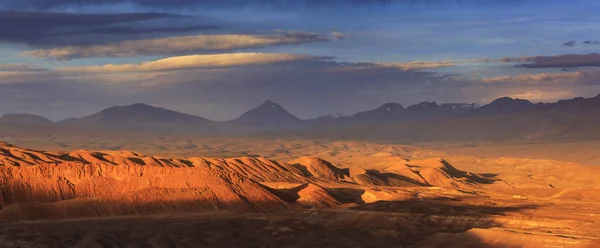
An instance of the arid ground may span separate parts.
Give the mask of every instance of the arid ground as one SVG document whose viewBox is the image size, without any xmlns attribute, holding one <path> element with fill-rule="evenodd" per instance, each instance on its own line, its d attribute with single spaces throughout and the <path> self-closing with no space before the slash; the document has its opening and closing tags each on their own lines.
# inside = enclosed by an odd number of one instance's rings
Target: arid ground
<svg viewBox="0 0 600 248">
<path fill-rule="evenodd" d="M 5 247 L 384 247 L 600 247 L 600 202 L 600 188 L 597 145 L 593 142 L 537 143 L 478 143 L 418 144 L 406 145 L 351 141 L 284 140 L 257 138 L 207 138 L 110 132 L 103 133 L 75 132 L 69 136 L 50 132 L 42 139 L 15 132 L 3 132 L 3 139 L 12 142 L 2 144 L 0 150 L 0 180 L 2 184 L 0 242 Z"/>
</svg>

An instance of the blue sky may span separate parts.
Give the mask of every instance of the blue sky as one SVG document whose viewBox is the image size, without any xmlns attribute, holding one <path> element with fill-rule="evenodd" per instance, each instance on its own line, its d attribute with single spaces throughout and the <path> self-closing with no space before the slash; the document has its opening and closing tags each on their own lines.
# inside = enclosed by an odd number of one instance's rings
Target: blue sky
<svg viewBox="0 0 600 248">
<path fill-rule="evenodd" d="M 171 1 L 147 1 L 95 0 L 83 5 L 66 0 L 0 1 L 0 8 L 9 11 L 29 11 L 27 15 L 2 12 L 13 23 L 0 25 L 5 34 L 0 36 L 0 65 L 17 64 L 44 71 L 40 72 L 4 69 L 10 76 L 0 80 L 0 97 L 6 97 L 0 104 L 0 114 L 11 112 L 30 112 L 58 119 L 83 115 L 113 105 L 145 102 L 220 120 L 232 119 L 248 108 L 268 99 L 277 100 L 304 119 L 332 112 L 348 113 L 375 107 L 386 102 L 398 102 L 406 106 L 423 101 L 484 103 L 500 96 L 528 97 L 535 101 L 548 101 L 577 96 L 594 96 L 600 93 L 595 79 L 600 59 L 593 55 L 600 48 L 599 19 L 600 2 L 594 1 L 523 0 L 505 1 L 422 1 L 418 0 L 378 1 L 359 0 L 353 1 L 247 1 L 241 6 L 235 1 L 201 1 L 183 0 L 174 6 Z M 310 63 L 304 58 L 290 58 L 265 61 L 263 57 L 233 65 L 215 64 L 202 57 L 203 64 L 178 72 L 181 68 L 139 69 L 112 71 L 95 69 L 72 75 L 71 71 L 82 71 L 82 67 L 126 64 L 131 65 L 187 55 L 218 54 L 227 61 L 231 53 L 283 54 L 314 56 Z M 189 36 L 218 36 L 225 34 L 245 35 L 219 42 L 228 46 L 217 46 L 211 42 L 183 50 L 170 44 L 156 48 L 144 43 L 137 52 L 128 53 L 122 42 Z M 183 15 L 187 17 L 136 16 L 134 21 L 122 22 L 116 17 L 94 18 L 94 14 L 116 15 L 130 13 L 161 13 Z M 278 41 L 258 45 L 238 44 L 244 39 L 265 38 Z M 282 71 L 301 76 L 304 81 L 286 87 L 287 76 Z M 71 16 L 43 16 L 48 12 L 79 14 L 78 19 Z M 84 99 L 66 94 L 74 88 L 79 89 Z M 300 97 L 287 89 L 296 88 L 309 95 Z M 430 62 L 429 66 L 415 68 L 413 62 Z M 55 56 L 67 46 L 69 57 Z M 354 77 L 349 79 L 342 71 L 351 69 Z M 514 66 L 529 63 L 536 65 L 518 68 Z M 550 65 L 539 61 L 551 59 Z M 53 84 L 52 91 L 42 91 Z M 567 59 L 563 55 L 576 55 Z"/>
</svg>

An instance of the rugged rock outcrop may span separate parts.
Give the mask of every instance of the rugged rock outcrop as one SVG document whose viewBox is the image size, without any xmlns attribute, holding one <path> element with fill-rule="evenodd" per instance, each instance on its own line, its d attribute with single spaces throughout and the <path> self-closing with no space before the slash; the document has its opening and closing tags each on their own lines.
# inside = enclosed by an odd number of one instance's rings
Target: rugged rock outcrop
<svg viewBox="0 0 600 248">
<path fill-rule="evenodd" d="M 266 212 L 286 210 L 302 207 L 333 208 L 341 206 L 344 200 L 338 199 L 341 186 L 357 192 L 363 187 L 402 186 L 426 186 L 433 185 L 456 188 L 478 183 L 481 178 L 477 175 L 460 171 L 439 159 L 395 165 L 382 172 L 370 170 L 355 171 L 339 168 L 324 160 L 314 157 L 303 157 L 285 164 L 260 157 L 216 158 L 193 157 L 186 159 L 178 159 L 149 156 L 130 151 L 94 151 L 80 150 L 67 153 L 51 153 L 25 149 L 0 142 L 0 219 L 20 220 L 29 219 L 97 217 L 167 213 L 220 211 L 231 212 Z M 371 194 L 367 197 L 370 202 L 380 199 L 396 199 L 385 194 Z M 365 201 L 356 195 L 357 203 Z"/>
</svg>

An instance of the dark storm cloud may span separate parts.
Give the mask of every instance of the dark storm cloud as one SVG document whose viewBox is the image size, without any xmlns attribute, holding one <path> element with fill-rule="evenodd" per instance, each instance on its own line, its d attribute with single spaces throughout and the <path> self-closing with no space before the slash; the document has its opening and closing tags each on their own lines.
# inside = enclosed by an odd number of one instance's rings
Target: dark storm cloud
<svg viewBox="0 0 600 248">
<path fill-rule="evenodd" d="M 523 58 L 518 62 L 531 62 L 526 64 L 517 65 L 517 67 L 532 68 L 570 68 L 592 66 L 600 66 L 600 54 L 595 53 L 591 54 L 569 54 L 553 56 L 539 56 Z"/>
<path fill-rule="evenodd" d="M 147 36 L 151 37 L 155 34 L 166 33 L 183 33 L 198 30 L 215 29 L 219 27 L 211 24 L 197 24 L 192 22 L 197 19 L 184 16 L 160 13 L 130 13 L 108 14 L 88 14 L 29 12 L 3 11 L 0 15 L 0 41 L 26 44 L 43 47 L 47 47 L 67 45 L 100 43 L 110 41 L 116 41 Z M 188 22 L 193 24 L 184 24 Z"/>
</svg>

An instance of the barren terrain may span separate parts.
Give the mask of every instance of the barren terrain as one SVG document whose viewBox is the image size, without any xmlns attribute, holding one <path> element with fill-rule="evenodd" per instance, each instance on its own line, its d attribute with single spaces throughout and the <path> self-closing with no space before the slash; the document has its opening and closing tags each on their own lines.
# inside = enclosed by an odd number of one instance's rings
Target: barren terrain
<svg viewBox="0 0 600 248">
<path fill-rule="evenodd" d="M 4 131 L 3 138 L 19 145 L 3 144 L 0 150 L 0 180 L 2 184 L 0 241 L 7 247 L 410 247 L 594 247 L 600 237 L 596 232 L 600 227 L 600 184 L 595 177 L 600 171 L 593 158 L 577 160 L 567 153 L 554 152 L 555 157 L 546 158 L 534 143 L 524 149 L 525 144 L 498 144 L 402 145 L 347 141 L 338 141 L 208 138 L 134 134 L 73 132 L 69 137 L 49 132 L 46 140 Z M 578 153 L 595 154 L 593 148 Z M 560 144 L 555 144 L 552 149 L 559 151 Z M 88 149 L 69 150 L 70 146 Z M 49 152 L 23 148 L 32 147 Z"/>
</svg>

